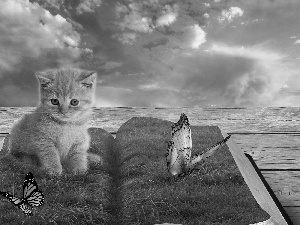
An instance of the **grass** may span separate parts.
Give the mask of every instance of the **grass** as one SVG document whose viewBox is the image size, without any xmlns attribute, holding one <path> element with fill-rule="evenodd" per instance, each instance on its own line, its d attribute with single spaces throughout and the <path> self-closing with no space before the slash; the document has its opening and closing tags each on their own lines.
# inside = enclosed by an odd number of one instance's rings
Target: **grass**
<svg viewBox="0 0 300 225">
<path fill-rule="evenodd" d="M 181 178 L 171 177 L 166 168 L 166 162 L 164 155 L 167 148 L 167 142 L 170 138 L 171 134 L 170 128 L 172 123 L 156 119 L 142 118 L 133 118 L 122 126 L 117 133 L 117 140 L 120 146 L 121 154 L 125 157 L 135 152 L 142 152 L 149 156 L 149 161 L 142 158 L 134 158 L 128 161 L 123 167 L 123 187 L 122 185 L 123 206 L 120 218 L 122 218 L 122 224 L 142 224 L 169 223 L 215 225 L 235 225 L 248 224 L 263 221 L 268 219 L 269 215 L 263 211 L 256 202 L 238 169 L 226 145 L 199 167 L 199 171 L 195 172 L 189 176 Z M 223 139 L 220 131 L 218 127 L 207 126 L 203 127 L 192 127 L 193 154 L 201 152 L 212 145 Z"/>
<path fill-rule="evenodd" d="M 266 220 L 270 217 L 259 207 L 239 172 L 229 151 L 225 146 L 198 168 L 201 169 L 187 177 L 179 178 L 170 176 L 167 171 L 164 155 L 167 148 L 167 142 L 171 136 L 171 122 L 148 118 L 133 118 L 121 126 L 118 132 L 116 142 L 110 134 L 101 129 L 90 129 L 92 138 L 91 151 L 104 156 L 104 167 L 92 167 L 88 174 L 73 176 L 65 174 L 58 178 L 49 177 L 46 172 L 30 166 L 17 167 L 7 159 L 1 159 L 0 164 L 0 191 L 14 192 L 17 197 L 22 197 L 22 186 L 25 175 L 30 171 L 34 174 L 40 189 L 44 192 L 45 200 L 45 205 L 34 209 L 34 216 L 30 218 L 25 215 L 11 203 L 1 197 L 0 202 L 0 215 L 0 224 L 137 224 L 173 223 L 213 225 L 235 225 L 248 224 Z M 209 127 L 192 127 L 193 151 L 198 152 L 220 141 L 222 137 L 218 127 Z"/>
<path fill-rule="evenodd" d="M 0 160 L 0 190 L 14 193 L 16 197 L 22 198 L 22 187 L 25 176 L 28 172 L 32 172 L 36 180 L 40 190 L 43 192 L 45 199 L 44 205 L 33 209 L 34 216 L 29 217 L 3 197 L 0 196 L 0 225 L 9 224 L 15 225 L 24 224 L 36 224 L 40 225 L 47 224 L 68 224 L 72 225 L 97 224 L 108 224 L 112 217 L 107 209 L 109 205 L 109 197 L 107 195 L 111 178 L 99 168 L 94 167 L 85 175 L 77 175 L 75 176 L 64 174 L 60 177 L 51 177 L 44 171 L 29 165 L 15 166 L 13 162 L 10 158 L 5 157 Z M 111 147 L 108 145 L 109 137 L 104 131 L 98 130 L 97 134 L 103 137 L 101 141 L 97 140 L 96 134 L 93 134 L 93 139 L 92 148 L 95 147 L 95 141 L 104 151 Z"/>
<path fill-rule="evenodd" d="M 45 204 L 33 210 L 34 217 L 28 217 L 22 213 L 19 209 L 5 199 L 1 197 L 0 209 L 1 211 L 0 218 L 1 224 L 105 224 L 109 218 L 109 214 L 103 210 L 107 202 L 108 202 L 103 193 L 105 189 L 107 189 L 108 178 L 103 174 L 94 171 L 86 175 L 75 176 L 65 175 L 59 178 L 51 178 L 43 171 L 38 171 L 34 168 L 29 167 L 23 167 L 23 171 L 19 171 L 12 168 L 5 168 L 1 164 L 1 190 L 10 192 L 15 194 L 16 197 L 22 197 L 22 186 L 26 173 L 30 171 L 33 173 L 38 183 L 39 188 L 43 193 L 45 197 Z"/>
</svg>

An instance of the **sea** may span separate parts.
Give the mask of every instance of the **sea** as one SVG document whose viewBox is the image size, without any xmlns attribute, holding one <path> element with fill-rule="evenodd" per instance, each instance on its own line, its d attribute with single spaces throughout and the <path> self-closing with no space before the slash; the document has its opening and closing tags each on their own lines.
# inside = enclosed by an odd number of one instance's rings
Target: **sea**
<svg viewBox="0 0 300 225">
<path fill-rule="evenodd" d="M 167 120 L 175 123 L 179 120 L 181 113 L 185 113 L 189 120 L 191 126 L 217 126 L 223 131 L 229 134 L 232 134 L 232 138 L 243 151 L 250 154 L 263 168 L 268 168 L 272 163 L 275 157 L 279 164 L 284 168 L 298 168 L 300 164 L 299 150 L 300 148 L 300 107 L 275 107 L 247 108 L 237 107 L 239 108 L 222 108 L 218 107 L 200 108 L 163 108 L 125 107 L 95 107 L 92 116 L 90 123 L 90 127 L 97 127 L 102 128 L 115 135 L 120 126 L 132 117 L 152 117 Z M 0 150 L 2 146 L 4 138 L 10 131 L 14 123 L 25 114 L 33 111 L 36 107 L 0 107 Z"/>
<path fill-rule="evenodd" d="M 263 132 L 300 132 L 300 107 L 275 107 L 253 108 L 218 108 L 214 107 L 206 108 L 154 108 L 132 107 L 97 107 L 99 108 L 94 108 L 92 118 L 90 122 L 90 127 L 100 127 L 114 134 L 122 124 L 133 117 L 152 117 L 176 122 L 179 120 L 181 113 L 185 113 L 189 120 L 191 126 L 200 126 L 204 125 L 217 126 L 224 131 L 228 133 Z M 15 122 L 24 114 L 32 112 L 35 108 L 33 107 L 0 107 L 0 133 L 9 133 L 10 130 Z"/>
</svg>

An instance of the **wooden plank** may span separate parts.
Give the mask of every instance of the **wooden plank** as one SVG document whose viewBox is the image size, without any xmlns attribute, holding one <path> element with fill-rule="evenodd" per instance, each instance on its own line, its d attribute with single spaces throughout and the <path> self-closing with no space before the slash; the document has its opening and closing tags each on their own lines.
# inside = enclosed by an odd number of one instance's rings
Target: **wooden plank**
<svg viewBox="0 0 300 225">
<path fill-rule="evenodd" d="M 270 216 L 273 223 L 283 225 L 288 224 L 292 224 L 292 222 L 286 220 L 290 220 L 287 216 L 285 219 L 284 211 L 280 211 L 277 204 L 274 200 L 273 196 L 270 195 L 273 193 L 268 191 L 266 184 L 264 184 L 261 178 L 251 163 L 246 157 L 245 155 L 234 142 L 232 138 L 227 141 L 227 145 L 245 181 L 257 202 L 261 207 L 264 211 L 265 210 Z M 222 132 L 223 138 L 227 137 L 227 134 L 224 132 Z"/>
<path fill-rule="evenodd" d="M 290 134 L 252 134 L 248 135 L 236 134 L 231 136 L 242 151 L 251 155 L 260 169 L 300 169 L 300 159 L 299 155 L 300 145 L 300 135 Z"/>
<path fill-rule="evenodd" d="M 288 214 L 290 218 L 293 222 L 296 225 L 300 224 L 300 207 L 284 207 L 285 210 Z"/>
<path fill-rule="evenodd" d="M 244 135 L 255 134 L 295 134 L 300 135 L 300 132 L 298 131 L 282 131 L 284 132 L 280 131 L 266 132 L 249 132 L 245 131 L 243 132 L 228 132 L 229 135 L 240 134 Z"/>
<path fill-rule="evenodd" d="M 262 173 L 264 177 L 281 203 L 284 206 L 298 206 L 300 211 L 300 173 L 296 171 L 262 171 Z"/>
<path fill-rule="evenodd" d="M 245 152 L 250 154 L 254 158 L 256 163 L 261 170 L 264 177 L 294 224 L 300 224 L 300 179 L 299 175 L 300 167 L 299 152 L 300 140 L 298 132 L 276 132 L 270 133 L 262 132 L 260 133 L 244 133 L 234 134 L 233 137 L 239 147 Z"/>
<path fill-rule="evenodd" d="M 300 185 L 299 172 L 291 171 L 263 171 L 262 173 L 264 177 L 270 186 L 277 198 L 283 206 L 288 215 L 294 224 L 300 224 Z"/>
</svg>

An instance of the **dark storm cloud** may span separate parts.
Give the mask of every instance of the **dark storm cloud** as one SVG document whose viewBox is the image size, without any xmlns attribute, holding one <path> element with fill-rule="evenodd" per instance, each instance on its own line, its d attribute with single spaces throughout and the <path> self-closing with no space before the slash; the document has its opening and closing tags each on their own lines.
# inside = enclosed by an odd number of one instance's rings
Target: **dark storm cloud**
<svg viewBox="0 0 300 225">
<path fill-rule="evenodd" d="M 27 70 L 22 71 L 6 72 L 4 78 L 0 79 L 0 105 L 3 107 L 13 107 L 17 106 L 30 107 L 36 106 L 38 102 L 38 87 L 37 82 L 34 76 L 34 71 Z"/>
<path fill-rule="evenodd" d="M 184 100 L 182 96 L 178 92 L 174 91 L 160 89 L 154 90 L 127 89 L 119 88 L 108 87 L 98 88 L 98 93 L 97 104 L 101 105 L 114 107 L 112 106 L 123 106 L 154 107 L 178 107 L 184 104 Z M 108 98 L 111 101 L 107 101 Z M 144 100 L 147 99 L 147 101 Z"/>
<path fill-rule="evenodd" d="M 168 42 L 169 41 L 168 38 L 162 38 L 155 40 L 143 45 L 142 47 L 146 48 L 150 50 L 155 47 L 162 45 L 166 45 Z"/>
<path fill-rule="evenodd" d="M 182 84 L 184 89 L 192 89 L 194 90 L 199 88 L 205 91 L 212 91 L 226 89 L 233 81 L 242 76 L 246 73 L 252 70 L 254 64 L 253 60 L 237 57 L 225 57 L 222 55 L 198 55 L 198 57 L 185 57 L 177 59 L 181 61 L 180 66 L 177 70 L 179 74 L 186 74 L 182 76 L 184 80 Z"/>
<path fill-rule="evenodd" d="M 293 65 L 287 63 L 288 58 L 300 58 L 298 47 L 292 43 L 300 38 L 299 19 L 299 1 L 256 1 L 237 0 L 207 1 L 190 0 L 186 1 L 172 0 L 111 1 L 99 0 L 33 0 L 29 1 L 13 0 L 3 0 L 12 3 L 11 7 L 0 7 L 1 29 L 0 54 L 0 106 L 35 106 L 37 98 L 37 82 L 34 76 L 34 72 L 46 69 L 67 66 L 96 70 L 98 74 L 97 106 L 185 106 L 208 106 L 212 104 L 231 106 L 244 105 L 260 106 L 273 103 L 275 98 L 280 96 L 282 86 L 286 86 L 285 94 L 278 103 L 282 103 L 297 90 L 300 80 L 295 78 L 299 69 L 295 60 Z M 14 16 L 6 16 L 18 7 L 21 11 Z M 215 43 L 226 47 L 212 48 Z M 291 35 L 298 39 L 290 40 Z M 25 6 L 30 10 L 24 10 Z M 294 98 L 291 102 L 297 102 Z"/>
<path fill-rule="evenodd" d="M 219 26 L 217 21 L 211 20 L 211 26 L 207 26 L 207 32 L 211 41 L 223 42 L 227 44 L 244 45 L 254 45 L 268 41 L 271 41 L 270 45 L 273 44 L 272 48 L 276 47 L 293 50 L 290 44 L 291 42 L 288 37 L 300 34 L 300 25 L 298 22 L 300 18 L 300 13 L 294 13 L 300 10 L 300 1 L 294 0 L 287 1 L 281 0 L 275 0 L 273 1 L 269 0 L 263 1 L 255 0 L 251 1 L 245 0 L 232 0 L 227 2 L 227 8 L 231 6 L 239 7 L 244 11 L 244 15 L 235 20 L 231 23 L 224 26 Z"/>
<path fill-rule="evenodd" d="M 255 64 L 255 60 L 239 57 L 229 57 L 222 55 L 207 53 L 209 54 L 199 55 L 192 57 L 178 57 L 178 65 L 175 69 L 178 75 L 170 82 L 179 83 L 180 90 L 189 90 L 203 97 L 207 98 L 208 102 L 215 104 L 230 105 L 237 105 L 251 97 L 253 90 L 261 91 L 254 87 L 259 84 L 263 90 L 265 86 L 264 81 L 257 77 L 252 72 Z M 188 106 L 193 106 L 192 104 Z"/>
<path fill-rule="evenodd" d="M 266 50 L 261 47 L 246 49 L 241 49 L 233 47 L 219 47 L 212 47 L 211 50 L 205 53 L 192 54 L 188 54 L 178 57 L 175 61 L 176 66 L 174 67 L 175 73 L 172 80 L 169 81 L 173 87 L 177 87 L 177 90 L 191 91 L 193 93 L 198 93 L 198 96 L 205 98 L 212 104 L 227 106 L 263 106 L 273 104 L 275 95 L 279 92 L 285 82 L 292 72 L 286 64 L 281 61 L 284 56 Z"/>
<path fill-rule="evenodd" d="M 262 97 L 264 93 L 269 87 L 268 76 L 258 71 L 264 69 L 257 66 L 257 60 L 248 57 L 234 56 L 227 56 L 223 54 L 209 53 L 199 53 L 195 55 L 178 56 L 173 63 L 175 65 L 173 72 L 168 71 L 170 75 L 157 76 L 159 75 L 139 74 L 124 75 L 119 73 L 108 76 L 104 79 L 99 88 L 105 90 L 100 97 L 109 96 L 115 96 L 115 100 L 118 104 L 122 104 L 130 106 L 156 107 L 160 106 L 195 107 L 209 106 L 211 104 L 216 104 L 226 106 L 256 105 L 267 100 L 263 98 L 257 101 L 257 98 Z"/>
</svg>

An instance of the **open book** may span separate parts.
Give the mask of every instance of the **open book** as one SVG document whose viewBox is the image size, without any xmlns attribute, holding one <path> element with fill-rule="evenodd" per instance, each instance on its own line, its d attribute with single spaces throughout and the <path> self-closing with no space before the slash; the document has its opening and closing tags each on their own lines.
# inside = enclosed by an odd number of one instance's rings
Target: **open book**
<svg viewBox="0 0 300 225">
<path fill-rule="evenodd" d="M 257 177 L 249 177 L 243 168 L 237 165 L 236 161 L 241 154 L 250 162 L 243 153 L 233 147 L 232 137 L 222 142 L 228 136 L 215 126 L 190 126 L 193 143 L 187 168 L 194 168 L 193 163 L 198 156 L 204 155 L 217 143 L 221 143 L 222 147 L 212 151 L 209 158 L 197 161 L 197 171 L 194 171 L 187 176 L 178 177 L 171 174 L 167 165 L 165 154 L 167 149 L 171 154 L 169 141 L 172 140 L 172 122 L 150 117 L 133 117 L 120 127 L 115 138 L 108 132 L 100 128 L 90 128 L 91 142 L 90 151 L 103 157 L 103 165 L 91 167 L 89 174 L 72 177 L 67 175 L 54 179 L 33 168 L 30 168 L 39 184 L 39 189 L 43 191 L 45 198 L 44 206 L 37 210 L 34 217 L 36 221 L 41 221 L 63 223 L 74 221 L 74 224 L 154 224 L 168 223 L 173 224 L 217 224 L 246 225 L 268 220 L 273 212 L 278 212 L 275 219 L 269 223 L 276 221 L 283 222 L 278 224 L 288 224 L 283 217 L 279 209 L 267 210 L 259 201 L 261 196 L 265 197 L 263 189 L 259 197 L 248 185 Z M 12 173 L 9 167 L 4 166 L 3 160 L 0 164 L 2 184 L 11 184 L 11 180 L 16 179 L 21 182 L 28 168 Z M 24 217 L 15 217 L 20 222 L 24 222 Z M 9 191 L 11 185 L 6 185 L 4 189 Z M 7 140 L 1 153 L 5 153 Z M 0 210 L 4 210 L 5 204 L 1 204 Z M 19 213 L 12 210 L 7 213 Z M 266 201 L 271 201 L 267 196 Z M 17 175 L 18 172 L 23 174 Z"/>
</svg>

